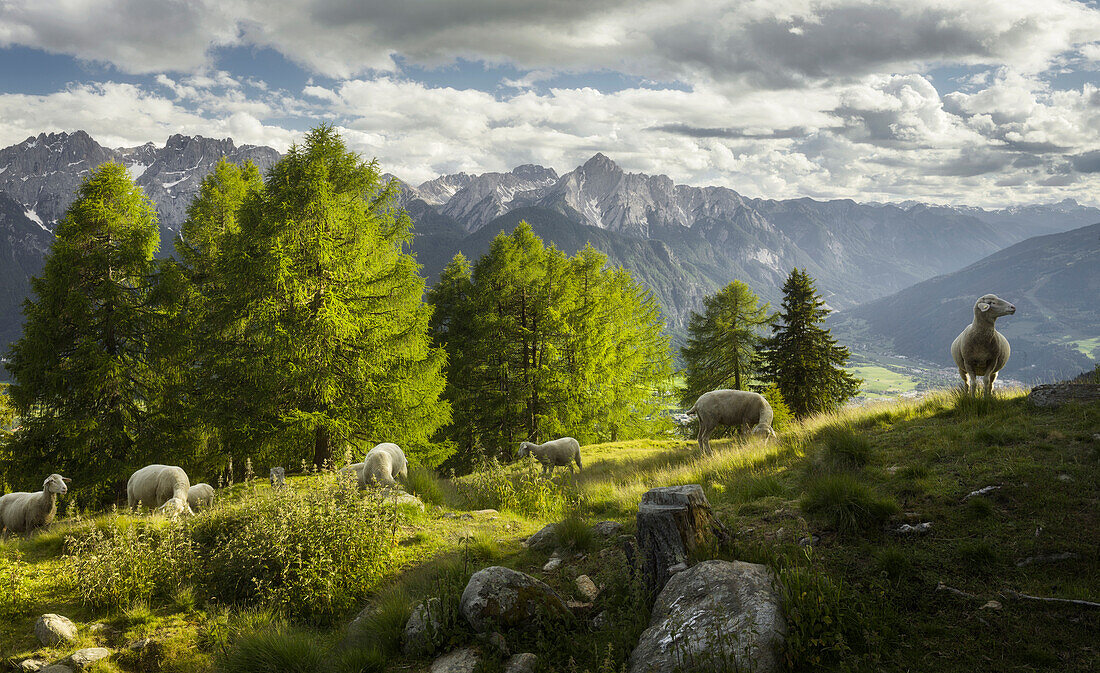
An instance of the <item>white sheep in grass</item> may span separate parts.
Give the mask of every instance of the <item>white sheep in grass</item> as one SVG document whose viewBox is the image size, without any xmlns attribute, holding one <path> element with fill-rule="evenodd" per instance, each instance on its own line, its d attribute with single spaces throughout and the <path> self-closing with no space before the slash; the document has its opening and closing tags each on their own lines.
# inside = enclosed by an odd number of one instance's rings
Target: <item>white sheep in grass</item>
<svg viewBox="0 0 1100 673">
<path fill-rule="evenodd" d="M 763 396 L 755 392 L 727 389 L 705 392 L 686 413 L 697 417 L 699 422 L 698 443 L 701 452 L 710 453 L 710 436 L 718 425 L 736 426 L 743 433 L 745 426 L 751 426 L 751 434 L 765 438 L 765 443 L 777 435 L 771 427 L 774 415 L 771 406 Z"/>
<path fill-rule="evenodd" d="M 574 461 L 578 470 L 582 470 L 579 441 L 571 437 L 563 437 L 540 444 L 528 442 L 522 442 L 516 456 L 522 460 L 529 452 L 543 465 L 544 475 L 552 474 L 553 468 L 559 466 L 568 466 L 572 474 Z"/>
<path fill-rule="evenodd" d="M 973 322 L 963 330 L 951 345 L 951 354 L 957 366 L 962 379 L 964 392 L 973 395 L 977 394 L 977 376 L 984 376 L 984 390 L 987 395 L 991 395 L 997 374 L 1006 364 L 1010 355 L 1010 346 L 1008 340 L 994 328 L 994 323 L 998 317 L 1015 314 L 1015 306 L 993 294 L 985 294 L 976 301 L 973 312 L 974 316 Z"/>
<path fill-rule="evenodd" d="M 271 467 L 269 473 L 269 481 L 273 489 L 274 488 L 281 488 L 285 486 L 285 468 L 281 467 Z"/>
<path fill-rule="evenodd" d="M 187 501 L 192 510 L 196 510 L 212 506 L 214 502 L 215 492 L 213 487 L 206 483 L 199 483 L 189 486 Z"/>
<path fill-rule="evenodd" d="M 55 517 L 57 496 L 67 493 L 67 484 L 72 480 L 55 473 L 48 476 L 43 483 L 42 492 L 13 492 L 0 497 L 0 529 L 18 533 L 27 533 L 51 523 Z"/>
<path fill-rule="evenodd" d="M 194 514 L 188 502 L 188 494 L 190 487 L 189 479 L 185 471 L 180 467 L 154 464 L 142 468 L 134 472 L 127 482 L 128 506 L 135 510 L 140 504 L 168 514 Z"/>
<path fill-rule="evenodd" d="M 359 462 L 344 467 L 338 471 L 342 474 L 354 475 L 359 488 L 362 489 L 366 487 L 366 482 L 365 478 L 366 472 L 366 464 L 363 462 Z"/>
<path fill-rule="evenodd" d="M 396 486 L 395 478 L 399 476 L 407 482 L 408 478 L 408 465 L 405 455 L 398 445 L 388 442 L 378 444 L 367 453 L 363 463 L 363 468 L 359 473 L 359 487 L 364 489 L 368 483 L 375 483 L 386 486 Z"/>
</svg>

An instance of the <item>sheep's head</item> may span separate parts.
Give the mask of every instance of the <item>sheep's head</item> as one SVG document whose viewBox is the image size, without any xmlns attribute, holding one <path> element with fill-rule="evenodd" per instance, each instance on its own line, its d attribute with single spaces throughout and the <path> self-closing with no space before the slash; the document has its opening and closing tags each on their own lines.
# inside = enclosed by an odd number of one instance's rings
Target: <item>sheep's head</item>
<svg viewBox="0 0 1100 673">
<path fill-rule="evenodd" d="M 63 477 L 55 473 L 48 476 L 43 483 L 43 490 L 49 493 L 63 494 L 67 493 L 68 488 L 66 484 L 71 483 L 71 479 Z"/>
<path fill-rule="evenodd" d="M 194 513 L 186 500 L 177 497 L 173 497 L 164 503 L 157 511 L 171 517 L 183 515 L 193 515 Z"/>
<path fill-rule="evenodd" d="M 994 319 L 1001 316 L 1015 314 L 1016 308 L 1014 305 L 1000 298 L 993 294 L 986 294 L 978 299 L 975 305 L 975 315 L 981 315 Z"/>
<path fill-rule="evenodd" d="M 528 442 L 524 441 L 526 442 L 521 442 L 520 447 L 516 455 L 517 459 L 521 459 L 525 457 L 529 452 L 532 445 Z"/>
<path fill-rule="evenodd" d="M 752 436 L 763 438 L 765 445 L 773 438 L 777 438 L 777 434 L 769 425 L 759 424 L 754 426 L 751 432 Z"/>
</svg>

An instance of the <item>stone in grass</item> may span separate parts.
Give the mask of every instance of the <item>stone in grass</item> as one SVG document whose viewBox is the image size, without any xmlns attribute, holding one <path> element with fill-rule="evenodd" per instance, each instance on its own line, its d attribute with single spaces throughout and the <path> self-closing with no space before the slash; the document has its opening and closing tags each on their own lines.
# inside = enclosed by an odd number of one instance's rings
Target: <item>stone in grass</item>
<svg viewBox="0 0 1100 673">
<path fill-rule="evenodd" d="M 431 665 L 430 673 L 473 673 L 481 661 L 480 653 L 476 649 L 469 647 L 465 647 L 453 651 L 436 659 Z"/>
<path fill-rule="evenodd" d="M 572 615 L 565 603 L 548 585 L 521 572 L 498 566 L 491 566 L 473 574 L 463 592 L 460 601 L 460 612 L 474 630 L 482 633 L 497 629 L 501 630 L 528 626 L 541 617 L 553 619 L 570 619 Z"/>
<path fill-rule="evenodd" d="M 106 648 L 98 647 L 80 649 L 75 652 L 66 659 L 66 663 L 70 664 L 74 669 L 81 670 L 90 666 L 96 662 L 107 658 L 111 656 L 112 652 Z"/>
<path fill-rule="evenodd" d="M 22 661 L 19 665 L 19 670 L 24 673 L 33 673 L 41 669 L 49 663 L 38 659 L 30 658 Z"/>
<path fill-rule="evenodd" d="M 557 530 L 558 524 L 552 523 L 547 525 L 527 539 L 524 544 L 528 548 L 543 551 L 553 549 L 557 544 Z"/>
<path fill-rule="evenodd" d="M 40 616 L 34 625 L 35 635 L 42 644 L 48 646 L 55 646 L 63 642 L 74 642 L 77 637 L 77 630 L 75 624 L 66 617 L 52 613 L 48 613 Z"/>
<path fill-rule="evenodd" d="M 39 670 L 39 673 L 73 673 L 73 669 L 66 665 L 62 664 L 51 664 Z"/>
<path fill-rule="evenodd" d="M 538 662 L 538 657 L 532 653 L 519 653 L 511 657 L 506 663 L 504 669 L 504 673 L 534 673 Z"/>
<path fill-rule="evenodd" d="M 442 610 L 441 602 L 438 597 L 434 597 L 417 605 L 406 624 L 403 636 L 403 650 L 405 654 L 413 656 L 423 656 L 433 653 L 440 644 L 439 640 Z"/>
<path fill-rule="evenodd" d="M 547 562 L 542 568 L 543 573 L 549 573 L 554 571 L 561 567 L 566 557 L 566 552 L 560 549 L 555 550 Z"/>
<path fill-rule="evenodd" d="M 576 578 L 575 583 L 580 594 L 586 601 L 593 602 L 599 594 L 599 589 L 588 575 L 581 575 Z"/>
<path fill-rule="evenodd" d="M 764 565 L 712 560 L 703 562 L 670 578 L 655 602 L 650 623 L 630 656 L 629 673 L 660 673 L 686 668 L 708 670 L 734 670 L 757 673 L 770 673 L 782 669 L 775 651 L 787 632 L 774 577 Z"/>
<path fill-rule="evenodd" d="M 620 534 L 623 528 L 623 524 L 616 521 L 602 521 L 593 525 L 593 532 L 598 535 L 606 537 L 614 537 Z"/>
</svg>

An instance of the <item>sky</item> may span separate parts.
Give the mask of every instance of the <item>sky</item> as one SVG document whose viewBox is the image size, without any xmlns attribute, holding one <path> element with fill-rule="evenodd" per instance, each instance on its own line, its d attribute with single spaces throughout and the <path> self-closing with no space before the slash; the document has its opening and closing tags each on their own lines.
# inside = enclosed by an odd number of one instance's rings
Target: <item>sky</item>
<svg viewBox="0 0 1100 673">
<path fill-rule="evenodd" d="M 338 128 L 350 147 L 413 185 L 445 173 L 503 171 L 531 162 L 567 172 L 601 151 L 627 171 L 667 175 L 680 184 L 726 186 L 750 197 L 922 201 L 995 207 L 1072 199 L 1100 206 L 1100 7 L 1096 1 L 1058 0 L 385 0 L 0 0 L 0 147 L 43 132 L 85 130 L 106 147 L 160 144 L 176 132 L 286 149 L 312 127 L 325 122 Z"/>
</svg>

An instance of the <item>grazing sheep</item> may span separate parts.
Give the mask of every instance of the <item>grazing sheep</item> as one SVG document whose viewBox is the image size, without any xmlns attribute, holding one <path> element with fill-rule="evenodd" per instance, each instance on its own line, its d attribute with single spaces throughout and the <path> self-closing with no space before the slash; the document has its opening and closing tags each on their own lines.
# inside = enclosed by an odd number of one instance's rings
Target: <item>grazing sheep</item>
<svg viewBox="0 0 1100 673">
<path fill-rule="evenodd" d="M 344 467 L 338 471 L 342 474 L 354 475 L 360 489 L 364 489 L 366 485 L 365 477 L 366 473 L 365 466 L 367 465 L 363 462 L 359 462 Z"/>
<path fill-rule="evenodd" d="M 190 486 L 188 493 L 187 503 L 193 510 L 197 510 L 212 506 L 214 502 L 215 491 L 212 486 L 206 483 L 200 483 Z"/>
<path fill-rule="evenodd" d="M 72 480 L 55 473 L 48 476 L 43 483 L 43 489 L 39 492 L 13 492 L 0 497 L 0 529 L 18 533 L 28 533 L 40 527 L 46 526 L 52 522 L 56 514 L 56 503 L 57 495 L 67 493 L 67 484 Z"/>
<path fill-rule="evenodd" d="M 269 474 L 269 480 L 272 488 L 280 488 L 285 486 L 285 469 L 282 467 L 271 467 Z"/>
<path fill-rule="evenodd" d="M 407 482 L 408 478 L 407 463 L 406 457 L 398 445 L 386 442 L 378 444 L 367 453 L 363 463 L 364 467 L 359 474 L 359 484 L 361 489 L 371 482 L 386 486 L 396 486 L 395 477 L 399 476 Z"/>
<path fill-rule="evenodd" d="M 951 354 L 957 366 L 962 379 L 964 392 L 973 395 L 977 394 L 977 376 L 984 376 L 984 387 L 986 395 L 991 395 L 997 374 L 1006 364 L 1010 355 L 1009 341 L 995 329 L 994 324 L 998 317 L 1015 314 L 1015 306 L 993 294 L 985 294 L 976 301 L 973 312 L 974 316 L 973 322 L 963 330 L 951 345 Z"/>
<path fill-rule="evenodd" d="M 736 426 L 742 433 L 745 425 L 752 425 L 751 434 L 764 437 L 765 443 L 777 435 L 771 427 L 774 412 L 765 398 L 760 394 L 741 390 L 721 389 L 704 393 L 686 413 L 697 417 L 699 421 L 698 443 L 701 452 L 710 453 L 709 438 L 718 425 Z"/>
<path fill-rule="evenodd" d="M 522 459 L 530 452 L 544 467 L 543 475 L 550 475 L 555 466 L 568 466 L 572 474 L 574 461 L 578 470 L 582 469 L 579 441 L 571 437 L 562 437 L 557 439 L 548 441 L 542 444 L 536 444 L 529 442 L 522 442 L 516 456 Z"/>
<path fill-rule="evenodd" d="M 127 484 L 128 506 L 135 510 L 141 503 L 150 508 L 161 508 L 171 500 L 177 501 L 162 509 L 166 512 L 178 511 L 180 513 L 194 514 L 188 504 L 188 494 L 190 487 L 189 479 L 185 471 L 180 467 L 154 464 L 142 468 L 133 473 Z"/>
</svg>

